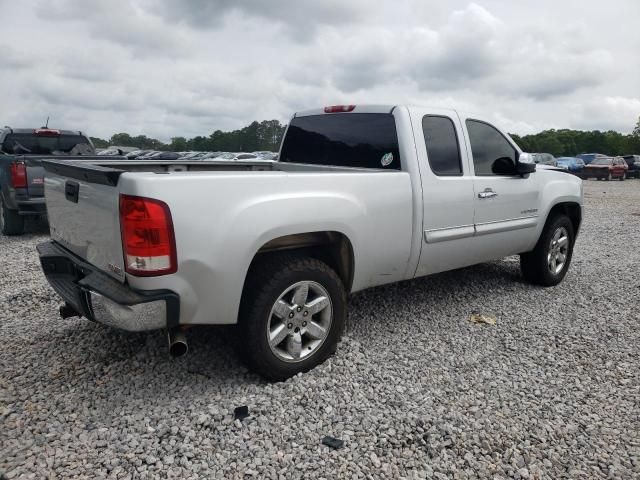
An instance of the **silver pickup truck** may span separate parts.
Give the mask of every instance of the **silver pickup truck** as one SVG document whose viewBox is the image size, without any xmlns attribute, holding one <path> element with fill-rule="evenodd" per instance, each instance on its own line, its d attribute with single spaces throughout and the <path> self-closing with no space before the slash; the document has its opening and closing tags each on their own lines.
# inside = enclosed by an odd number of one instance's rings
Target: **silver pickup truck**
<svg viewBox="0 0 640 480">
<path fill-rule="evenodd" d="M 63 317 L 81 315 L 98 322 L 131 331 L 167 328 L 173 354 L 186 353 L 185 329 L 191 325 L 237 324 L 246 359 L 253 369 L 269 379 L 280 380 L 315 366 L 335 351 L 347 317 L 347 293 L 519 254 L 524 278 L 533 283 L 549 287 L 560 282 L 568 270 L 582 215 L 582 180 L 557 169 L 534 165 L 505 132 L 481 119 L 451 110 L 403 106 L 367 106 L 339 105 L 294 114 L 284 137 L 278 162 L 104 161 L 90 164 L 70 160 L 44 162 L 46 199 L 52 240 L 38 246 L 42 268 L 49 282 L 66 302 L 60 310 Z"/>
</svg>

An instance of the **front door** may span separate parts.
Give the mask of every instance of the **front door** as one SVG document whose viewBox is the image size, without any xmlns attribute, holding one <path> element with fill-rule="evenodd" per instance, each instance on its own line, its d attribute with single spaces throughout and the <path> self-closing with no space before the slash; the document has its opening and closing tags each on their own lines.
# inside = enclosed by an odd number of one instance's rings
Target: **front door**
<svg viewBox="0 0 640 480">
<path fill-rule="evenodd" d="M 517 175 L 498 175 L 493 172 L 493 163 L 499 158 L 507 157 L 516 165 L 519 153 L 507 136 L 490 124 L 470 118 L 465 118 L 464 122 L 469 151 L 471 153 L 474 172 L 475 242 L 474 247 L 486 260 L 495 259 L 529 250 L 535 242 L 532 237 L 540 220 L 539 190 L 535 173 L 523 176 Z"/>
</svg>

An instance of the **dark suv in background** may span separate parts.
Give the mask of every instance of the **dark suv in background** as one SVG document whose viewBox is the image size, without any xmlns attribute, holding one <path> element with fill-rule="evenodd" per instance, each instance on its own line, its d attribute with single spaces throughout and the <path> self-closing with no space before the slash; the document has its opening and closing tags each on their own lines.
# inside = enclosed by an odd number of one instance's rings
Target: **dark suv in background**
<svg viewBox="0 0 640 480">
<path fill-rule="evenodd" d="M 640 178 L 640 155 L 626 155 L 623 157 L 628 166 L 627 177 L 630 178 Z"/>
<path fill-rule="evenodd" d="M 37 216 L 46 214 L 44 191 L 44 170 L 40 163 L 43 158 L 66 158 L 73 155 L 88 155 L 94 157 L 95 149 L 89 137 L 80 131 L 62 130 L 47 128 L 12 128 L 6 126 L 0 130 L 0 231 L 6 235 L 18 235 L 23 233 L 25 216 Z"/>
</svg>

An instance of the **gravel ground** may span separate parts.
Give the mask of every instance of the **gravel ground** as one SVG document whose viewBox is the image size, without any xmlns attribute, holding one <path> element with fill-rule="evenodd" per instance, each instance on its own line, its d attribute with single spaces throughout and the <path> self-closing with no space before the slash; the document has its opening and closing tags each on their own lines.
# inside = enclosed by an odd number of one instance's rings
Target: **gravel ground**
<svg viewBox="0 0 640 480">
<path fill-rule="evenodd" d="M 585 181 L 586 216 L 569 275 L 559 287 L 544 290 L 522 283 L 516 257 L 353 295 L 349 327 L 336 357 L 311 372 L 278 384 L 268 384 L 246 371 L 230 346 L 233 332 L 228 328 L 191 330 L 189 355 L 179 360 L 168 359 L 162 333 L 126 334 L 80 319 L 59 320 L 56 313 L 59 302 L 39 271 L 34 246 L 47 237 L 41 224 L 22 238 L 0 237 L 0 318 L 0 469 L 7 478 L 335 478 L 640 478 L 640 335 L 638 303 L 640 292 L 640 181 L 612 182 Z M 497 316 L 497 326 L 470 324 L 472 310 Z M 325 434 L 345 440 L 344 448 L 334 451 L 319 443 Z M 233 408 L 247 404 L 252 415 L 242 422 L 233 420 Z"/>
</svg>

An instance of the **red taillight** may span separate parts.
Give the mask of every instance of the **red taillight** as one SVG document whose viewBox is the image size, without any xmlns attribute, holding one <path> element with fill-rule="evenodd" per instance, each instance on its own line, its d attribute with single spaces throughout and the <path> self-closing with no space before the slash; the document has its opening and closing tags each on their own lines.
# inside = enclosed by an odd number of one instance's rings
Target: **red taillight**
<svg viewBox="0 0 640 480">
<path fill-rule="evenodd" d="M 324 112 L 327 113 L 352 112 L 355 109 L 356 105 L 336 105 L 332 106 L 328 106 L 324 108 Z"/>
<path fill-rule="evenodd" d="M 122 241 L 126 272 L 138 276 L 155 276 L 175 273 L 177 269 L 177 264 L 175 240 L 171 214 L 168 206 L 163 202 L 158 200 L 128 195 L 120 195 L 120 220 Z"/>
<path fill-rule="evenodd" d="M 10 175 L 11 183 L 12 187 L 17 188 L 27 188 L 27 176 L 26 167 L 24 163 L 12 163 L 10 166 Z"/>
<path fill-rule="evenodd" d="M 40 136 L 58 136 L 61 134 L 60 130 L 55 129 L 41 128 L 40 129 L 36 129 L 34 130 L 34 134 Z"/>
</svg>

